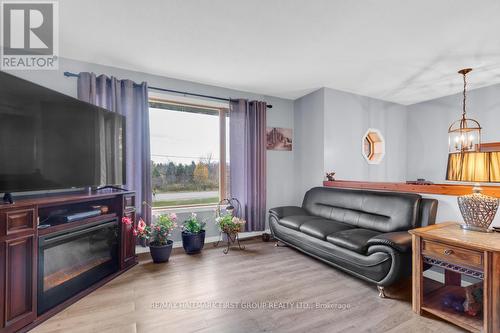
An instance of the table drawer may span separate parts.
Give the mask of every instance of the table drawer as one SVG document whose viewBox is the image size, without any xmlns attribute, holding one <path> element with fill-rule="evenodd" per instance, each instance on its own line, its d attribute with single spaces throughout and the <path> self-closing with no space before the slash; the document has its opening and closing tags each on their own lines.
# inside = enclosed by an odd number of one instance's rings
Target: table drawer
<svg viewBox="0 0 500 333">
<path fill-rule="evenodd" d="M 465 249 L 442 243 L 435 242 L 424 240 L 422 242 L 422 254 L 444 260 L 444 261 L 460 265 L 463 265 L 483 269 L 483 253 L 471 250 Z"/>
<path fill-rule="evenodd" d="M 32 231 L 34 232 L 36 227 L 35 215 L 35 209 L 30 207 L 25 208 L 19 208 L 9 209 L 4 211 L 0 213 L 0 236 L 8 236 L 19 233 L 19 232 Z"/>
</svg>

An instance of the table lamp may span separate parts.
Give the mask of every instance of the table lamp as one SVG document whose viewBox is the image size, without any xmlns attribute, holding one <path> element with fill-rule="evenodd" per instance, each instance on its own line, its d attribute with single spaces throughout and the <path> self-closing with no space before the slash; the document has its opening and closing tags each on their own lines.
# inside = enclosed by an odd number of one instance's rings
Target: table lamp
<svg viewBox="0 0 500 333">
<path fill-rule="evenodd" d="M 473 193 L 461 196 L 457 198 L 460 211 L 464 220 L 465 224 L 461 225 L 462 229 L 486 232 L 491 232 L 489 228 L 496 214 L 500 200 L 497 198 L 488 196 L 481 193 L 481 188 L 478 182 L 500 182 L 500 152 L 460 152 L 458 153 L 450 153 L 448 158 L 447 175 L 446 179 L 451 181 L 470 182 L 475 182 L 473 189 Z"/>
</svg>

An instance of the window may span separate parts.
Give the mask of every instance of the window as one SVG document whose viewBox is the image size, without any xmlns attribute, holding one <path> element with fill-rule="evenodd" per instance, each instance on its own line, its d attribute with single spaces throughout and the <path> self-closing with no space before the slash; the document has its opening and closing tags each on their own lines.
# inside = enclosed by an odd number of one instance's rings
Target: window
<svg viewBox="0 0 500 333">
<path fill-rule="evenodd" d="M 370 164 L 380 164 L 384 156 L 385 152 L 385 144 L 384 139 L 380 131 L 376 129 L 368 129 L 363 137 L 362 142 L 362 153 L 366 161 Z"/>
<path fill-rule="evenodd" d="M 228 143 L 229 137 L 228 133 L 229 125 L 227 109 L 155 99 L 150 99 L 150 127 L 153 203 L 153 208 L 162 208 L 178 206 L 208 205 L 218 203 L 221 198 L 227 197 L 228 189 L 228 170 L 229 150 Z"/>
</svg>

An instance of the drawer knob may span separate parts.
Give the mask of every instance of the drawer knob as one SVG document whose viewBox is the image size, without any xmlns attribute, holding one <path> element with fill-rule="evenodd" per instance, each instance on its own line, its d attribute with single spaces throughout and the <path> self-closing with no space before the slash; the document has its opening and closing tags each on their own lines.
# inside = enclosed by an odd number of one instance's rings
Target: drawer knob
<svg viewBox="0 0 500 333">
<path fill-rule="evenodd" d="M 454 251 L 450 249 L 446 249 L 444 252 L 445 255 L 450 255 L 454 253 Z"/>
</svg>

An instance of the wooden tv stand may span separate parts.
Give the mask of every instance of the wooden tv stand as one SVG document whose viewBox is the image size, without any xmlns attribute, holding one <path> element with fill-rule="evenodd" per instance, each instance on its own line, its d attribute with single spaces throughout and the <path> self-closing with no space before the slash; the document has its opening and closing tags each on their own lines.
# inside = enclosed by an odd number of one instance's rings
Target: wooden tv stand
<svg viewBox="0 0 500 333">
<path fill-rule="evenodd" d="M 127 226 L 120 222 L 123 216 L 130 217 L 136 224 L 135 199 L 135 192 L 106 190 L 95 193 L 73 193 L 21 198 L 17 200 L 12 204 L 0 204 L 0 333 L 9 332 L 26 331 L 41 323 L 120 274 L 137 263 L 135 251 L 136 239 L 132 231 L 132 226 Z M 38 257 L 38 239 L 53 233 L 60 233 L 66 229 L 88 224 L 93 226 L 110 219 L 118 222 L 118 235 L 113 237 L 118 240 L 118 270 L 102 279 L 88 288 L 39 315 L 37 313 Z M 42 222 L 55 211 L 63 208 L 76 210 L 80 208 L 105 204 L 110 210 L 102 215 L 71 222 L 62 223 L 43 229 L 38 229 L 38 224 Z"/>
</svg>

